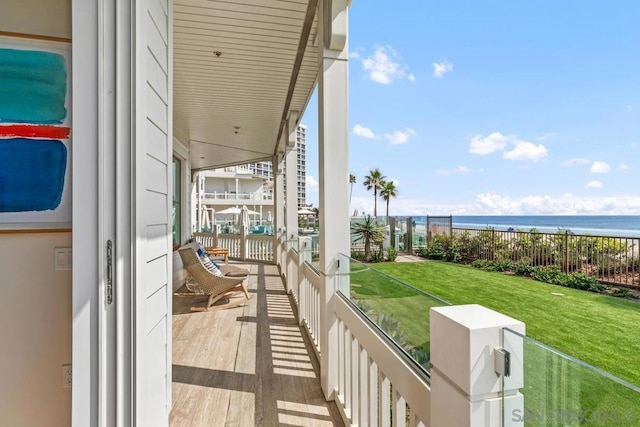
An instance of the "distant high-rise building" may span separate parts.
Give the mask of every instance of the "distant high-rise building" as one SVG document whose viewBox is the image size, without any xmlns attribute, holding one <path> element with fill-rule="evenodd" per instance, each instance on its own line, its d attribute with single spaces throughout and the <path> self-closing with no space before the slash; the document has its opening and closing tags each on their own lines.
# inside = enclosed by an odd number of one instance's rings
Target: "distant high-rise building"
<svg viewBox="0 0 640 427">
<path fill-rule="evenodd" d="M 297 192 L 298 208 L 306 206 L 306 126 L 301 124 L 297 126 L 296 132 L 297 162 Z M 263 176 L 273 181 L 273 166 L 271 162 L 265 161 L 259 162 L 249 163 L 247 167 L 252 170 L 255 175 Z M 285 185 L 285 192 L 286 190 L 286 183 Z"/>
</svg>

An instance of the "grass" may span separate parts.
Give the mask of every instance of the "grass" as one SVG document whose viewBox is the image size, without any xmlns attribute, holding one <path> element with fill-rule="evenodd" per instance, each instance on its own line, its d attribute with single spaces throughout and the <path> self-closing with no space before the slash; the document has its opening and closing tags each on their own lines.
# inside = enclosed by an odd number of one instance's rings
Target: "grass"
<svg viewBox="0 0 640 427">
<path fill-rule="evenodd" d="M 603 295 L 561 287 L 501 273 L 485 271 L 466 266 L 440 262 L 418 263 L 382 263 L 372 265 L 375 270 L 361 269 L 351 275 L 352 295 L 368 304 L 374 311 L 389 313 L 393 316 L 410 346 L 428 345 L 428 307 L 442 304 L 406 287 L 401 286 L 375 271 L 379 270 L 456 305 L 477 303 L 522 321 L 526 324 L 528 336 L 632 383 L 640 385 L 640 304 Z M 640 396 L 611 381 L 584 369 L 528 342 L 530 358 L 525 363 L 525 372 L 532 372 L 525 387 L 526 406 L 534 411 L 545 407 L 545 417 L 557 406 L 586 410 L 613 417 L 606 422 L 591 415 L 594 420 L 581 422 L 576 425 L 640 425 Z M 525 425 L 544 425 L 549 422 L 549 418 L 540 417 L 541 423 L 535 423 L 535 416 L 531 416 Z M 620 410 L 620 424 L 611 413 Z M 563 390 L 573 390 L 567 396 Z"/>
</svg>

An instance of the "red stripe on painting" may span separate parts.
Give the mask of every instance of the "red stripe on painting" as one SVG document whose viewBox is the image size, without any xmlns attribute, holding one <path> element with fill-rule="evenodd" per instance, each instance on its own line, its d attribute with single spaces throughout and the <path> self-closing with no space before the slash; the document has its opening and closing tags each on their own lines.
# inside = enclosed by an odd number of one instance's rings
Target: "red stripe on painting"
<svg viewBox="0 0 640 427">
<path fill-rule="evenodd" d="M 69 138 L 70 131 L 70 127 L 65 127 L 45 125 L 5 125 L 0 127 L 0 137 L 13 137 L 36 138 L 41 138 L 64 139 Z"/>
</svg>

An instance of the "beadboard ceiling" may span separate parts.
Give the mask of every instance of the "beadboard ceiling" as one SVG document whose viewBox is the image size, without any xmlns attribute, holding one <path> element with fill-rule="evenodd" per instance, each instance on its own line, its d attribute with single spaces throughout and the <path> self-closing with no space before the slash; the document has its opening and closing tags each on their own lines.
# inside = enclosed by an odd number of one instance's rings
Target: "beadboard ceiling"
<svg viewBox="0 0 640 427">
<path fill-rule="evenodd" d="M 275 153 L 282 121 L 289 111 L 303 111 L 312 93 L 317 77 L 317 50 L 316 43 L 317 19 L 313 0 L 175 0 L 173 13 L 174 35 L 174 123 L 175 135 L 190 146 L 192 170 L 237 164 L 268 158 Z M 304 37 L 305 21 L 307 26 L 308 38 Z M 299 67 L 295 66 L 300 47 Z M 289 109 L 284 111 L 289 98 Z M 313 8 L 308 14 L 309 2 Z"/>
</svg>

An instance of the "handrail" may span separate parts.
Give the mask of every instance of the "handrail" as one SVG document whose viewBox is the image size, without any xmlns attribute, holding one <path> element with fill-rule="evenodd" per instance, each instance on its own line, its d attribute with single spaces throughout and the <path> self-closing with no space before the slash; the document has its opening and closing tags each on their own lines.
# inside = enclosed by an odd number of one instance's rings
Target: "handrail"
<svg viewBox="0 0 640 427">
<path fill-rule="evenodd" d="M 405 401 L 409 408 L 409 414 L 412 419 L 412 425 L 426 425 L 430 417 L 430 389 L 425 376 L 420 374 L 409 365 L 401 353 L 364 319 L 362 314 L 345 296 L 338 292 L 333 299 L 334 311 L 340 322 L 339 334 L 342 345 L 340 352 L 339 369 L 341 377 L 337 397 L 339 407 L 352 422 L 365 425 L 367 421 L 380 416 L 383 425 L 390 420 L 392 408 L 387 394 L 392 386 L 394 393 L 393 413 L 405 415 Z M 375 395 L 378 395 L 378 402 L 365 401 Z M 375 393 L 374 387 L 379 388 L 379 392 Z M 372 376 L 377 378 L 372 382 Z"/>
</svg>

